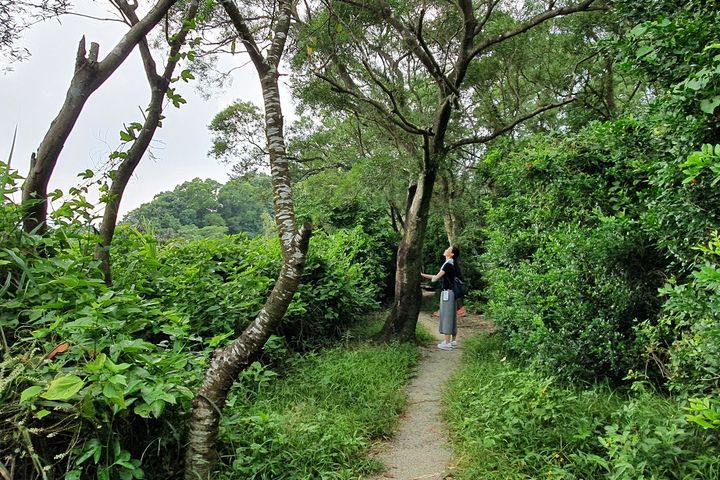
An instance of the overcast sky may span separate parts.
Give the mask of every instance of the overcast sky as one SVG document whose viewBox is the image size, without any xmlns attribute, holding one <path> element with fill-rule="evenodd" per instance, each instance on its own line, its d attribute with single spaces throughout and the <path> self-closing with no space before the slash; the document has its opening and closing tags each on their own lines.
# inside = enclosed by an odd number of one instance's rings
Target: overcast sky
<svg viewBox="0 0 720 480">
<path fill-rule="evenodd" d="M 77 17 L 63 17 L 60 24 L 57 20 L 38 24 L 25 34 L 21 45 L 27 47 L 33 55 L 27 60 L 13 65 L 14 71 L 0 75 L 0 158 L 7 160 L 15 126 L 19 129 L 12 164 L 23 176 L 27 173 L 31 153 L 35 151 L 61 106 L 71 79 L 79 40 L 85 34 L 87 47 L 92 41 L 100 44 L 100 59 L 112 48 L 127 30 L 127 26 L 114 22 L 103 22 Z M 251 64 L 234 73 L 233 83 L 223 91 L 212 92 L 212 97 L 206 101 L 197 92 L 198 81 L 187 84 L 176 82 L 177 89 L 188 102 L 179 109 L 169 105 L 163 127 L 157 131 L 151 148 L 154 159 L 146 155 L 128 186 L 121 205 L 121 215 L 152 199 L 159 192 L 173 189 L 176 185 L 196 177 L 211 178 L 223 182 L 227 180 L 229 167 L 207 157 L 211 142 L 207 127 L 215 114 L 237 98 L 261 104 L 259 81 Z M 119 134 L 123 124 L 141 120 L 141 110 L 145 109 L 149 100 L 149 90 L 139 55 L 136 50 L 124 63 L 88 100 L 62 152 L 49 186 L 49 191 L 59 188 L 65 192 L 80 181 L 76 175 L 88 168 L 95 170 L 105 163 L 109 153 L 120 145 Z M 285 92 L 283 102 L 287 116 L 291 107 Z M 245 63 L 246 57 L 236 55 L 238 65 Z M 163 60 L 156 56 L 156 61 L 162 65 Z M 88 6 L 91 2 L 77 2 Z"/>
</svg>

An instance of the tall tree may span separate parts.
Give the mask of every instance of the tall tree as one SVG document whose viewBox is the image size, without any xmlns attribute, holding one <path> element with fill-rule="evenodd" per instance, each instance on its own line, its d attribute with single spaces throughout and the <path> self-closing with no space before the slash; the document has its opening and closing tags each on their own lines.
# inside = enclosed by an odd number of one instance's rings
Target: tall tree
<svg viewBox="0 0 720 480">
<path fill-rule="evenodd" d="M 294 7 L 294 0 L 277 0 L 266 3 L 264 15 L 250 11 L 242 11 L 233 0 L 219 0 L 244 46 L 257 72 L 263 92 L 267 151 L 271 169 L 275 215 L 283 258 L 281 272 L 265 304 L 254 320 L 243 333 L 228 345 L 215 351 L 198 392 L 194 398 L 187 453 L 185 479 L 208 478 L 214 463 L 220 416 L 230 388 L 240 372 L 260 350 L 285 313 L 298 286 L 305 262 L 311 231 L 310 224 L 305 224 L 299 231 L 296 226 L 290 173 L 284 134 L 284 123 L 278 82 L 280 62 L 283 56 Z M 258 40 L 268 39 L 265 56 Z"/>
<path fill-rule="evenodd" d="M 169 38 L 170 46 L 167 61 L 161 75 L 158 71 L 146 38 L 142 38 L 139 43 L 139 47 L 151 93 L 151 97 L 143 123 L 132 126 L 124 134 L 133 141 L 127 152 L 115 152 L 121 161 L 114 172 L 109 190 L 106 194 L 106 204 L 99 232 L 100 240 L 95 253 L 96 258 L 100 260 L 100 265 L 106 284 L 112 284 L 112 275 L 110 261 L 110 249 L 117 222 L 120 205 L 125 189 L 133 173 L 147 150 L 154 135 L 162 120 L 163 104 L 168 94 L 175 70 L 182 57 L 180 50 L 185 44 L 188 35 L 194 25 L 199 6 L 199 0 L 192 0 L 187 5 L 178 32 Z M 116 4 L 130 25 L 134 26 L 140 23 L 134 7 L 124 0 L 116 0 Z M 181 75 L 183 79 L 188 78 L 189 70 Z"/>
<path fill-rule="evenodd" d="M 86 51 L 85 38 L 81 39 L 76 56 L 74 75 L 60 111 L 51 124 L 36 152 L 31 157 L 30 168 L 22 190 L 22 200 L 25 210 L 23 225 L 24 230 L 29 232 L 35 230 L 42 233 L 47 227 L 47 187 L 63 147 L 90 95 L 102 85 L 122 63 L 133 50 L 157 24 L 178 0 L 158 0 L 145 16 L 134 25 L 129 30 L 104 59 L 98 61 L 99 45 L 91 42 L 90 51 Z"/>
<path fill-rule="evenodd" d="M 477 106 L 485 102 L 487 113 L 497 106 L 496 92 L 484 92 L 477 89 L 478 79 L 494 71 L 498 52 L 544 25 L 549 35 L 551 21 L 565 16 L 602 8 L 598 0 L 531 2 L 520 5 L 513 1 L 491 0 L 472 2 L 465 0 L 447 4 L 419 1 L 395 5 L 383 0 L 329 0 L 319 12 L 310 12 L 299 57 L 305 57 L 309 70 L 327 83 L 326 96 L 344 97 L 335 101 L 352 110 L 383 124 L 390 135 L 401 139 L 409 159 L 415 162 L 415 175 L 408 189 L 403 237 L 398 248 L 395 298 L 392 310 L 383 328 L 384 336 L 413 340 L 420 306 L 421 256 L 433 188 L 439 173 L 447 165 L 450 153 L 468 146 L 486 143 L 530 119 L 573 100 L 572 91 L 576 85 L 569 71 L 560 91 L 538 88 L 533 101 L 518 104 L 513 115 L 486 115 L 478 125 Z"/>
</svg>

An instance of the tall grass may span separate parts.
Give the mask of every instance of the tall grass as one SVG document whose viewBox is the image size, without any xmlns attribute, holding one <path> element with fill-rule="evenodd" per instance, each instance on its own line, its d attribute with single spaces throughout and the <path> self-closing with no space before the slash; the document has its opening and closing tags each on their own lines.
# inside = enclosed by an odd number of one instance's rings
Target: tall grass
<svg viewBox="0 0 720 480">
<path fill-rule="evenodd" d="M 661 396 L 637 385 L 635 390 L 621 393 L 603 385 L 578 388 L 566 385 L 528 365 L 506 358 L 500 336 L 481 336 L 464 343 L 465 365 L 452 381 L 445 398 L 456 452 L 460 458 L 456 479 L 504 480 L 537 478 L 550 479 L 719 479 L 720 475 L 718 439 L 686 422 L 681 402 Z"/>
<path fill-rule="evenodd" d="M 379 466 L 368 459 L 368 452 L 375 440 L 389 436 L 395 428 L 397 417 L 406 402 L 403 389 L 417 360 L 417 348 L 408 344 L 374 345 L 346 342 L 338 347 L 290 359 L 291 366 L 282 378 L 257 364 L 245 374 L 245 379 L 234 390 L 222 424 L 221 439 L 225 446 L 222 479 L 350 479 L 377 470 Z"/>
</svg>

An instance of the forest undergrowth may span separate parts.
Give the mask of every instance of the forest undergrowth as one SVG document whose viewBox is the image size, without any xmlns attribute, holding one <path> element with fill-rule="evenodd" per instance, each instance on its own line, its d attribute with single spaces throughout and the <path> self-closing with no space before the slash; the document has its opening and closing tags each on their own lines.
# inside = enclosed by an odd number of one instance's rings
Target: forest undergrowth
<svg viewBox="0 0 720 480">
<path fill-rule="evenodd" d="M 446 413 L 458 462 L 456 478 L 469 480 L 562 479 L 566 480 L 595 479 L 629 480 L 634 479 L 720 479 L 720 447 L 713 432 L 687 421 L 689 410 L 685 401 L 659 393 L 647 382 L 637 382 L 626 388 L 617 388 L 603 382 L 592 384 L 570 384 L 511 354 L 500 335 L 479 335 L 464 343 L 463 366 L 454 377 L 445 395 Z"/>
</svg>

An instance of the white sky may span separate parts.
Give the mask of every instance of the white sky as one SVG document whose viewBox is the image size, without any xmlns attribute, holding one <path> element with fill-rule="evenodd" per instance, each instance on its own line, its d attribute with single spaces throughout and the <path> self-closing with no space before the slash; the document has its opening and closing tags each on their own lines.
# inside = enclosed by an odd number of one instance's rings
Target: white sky
<svg viewBox="0 0 720 480">
<path fill-rule="evenodd" d="M 62 17 L 62 24 L 55 20 L 38 24 L 26 33 L 20 45 L 28 48 L 32 55 L 28 60 L 15 64 L 12 72 L 0 75 L 0 158 L 7 160 L 16 124 L 18 131 L 12 166 L 23 175 L 27 173 L 31 153 L 36 150 L 53 119 L 60 109 L 72 76 L 78 41 L 85 34 L 87 49 L 92 41 L 100 44 L 100 59 L 104 57 L 127 30 L 127 26 L 116 22 L 102 22 L 80 17 Z M 159 192 L 173 189 L 176 185 L 196 177 L 212 178 L 225 183 L 230 168 L 206 156 L 211 144 L 207 127 L 214 115 L 234 100 L 240 98 L 261 105 L 260 87 L 252 64 L 234 72 L 232 84 L 223 91 L 214 92 L 207 102 L 195 91 L 199 80 L 175 83 L 176 88 L 188 102 L 179 109 L 169 105 L 163 127 L 157 131 L 151 149 L 155 159 L 144 157 L 126 190 L 121 206 L 121 215 L 152 199 Z M 139 54 L 135 51 L 120 67 L 88 100 L 61 154 L 49 186 L 49 191 L 59 188 L 67 193 L 68 188 L 80 184 L 77 174 L 88 168 L 96 170 L 105 163 L 108 154 L 120 145 L 119 134 L 123 124 L 142 120 L 141 111 L 148 105 L 149 91 Z M 283 105 L 287 119 L 292 118 L 288 94 L 284 88 Z M 241 66 L 248 58 L 237 54 L 232 60 Z M 159 70 L 164 61 L 156 55 Z M 89 2 L 77 2 L 90 8 Z"/>
</svg>

